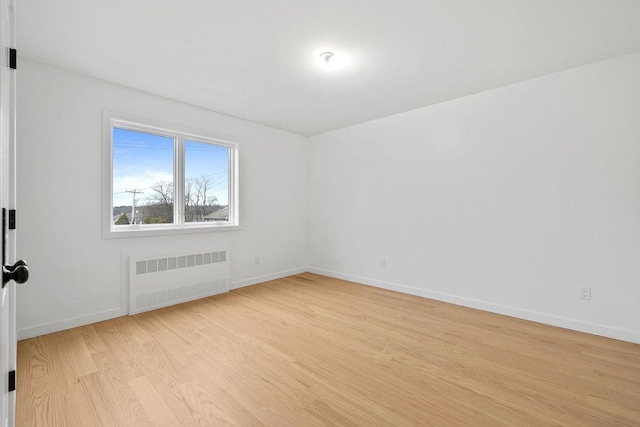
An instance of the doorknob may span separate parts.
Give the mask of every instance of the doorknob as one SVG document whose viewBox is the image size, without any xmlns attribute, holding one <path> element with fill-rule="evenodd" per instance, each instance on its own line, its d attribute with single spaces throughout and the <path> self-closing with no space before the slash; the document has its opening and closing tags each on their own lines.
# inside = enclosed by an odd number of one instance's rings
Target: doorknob
<svg viewBox="0 0 640 427">
<path fill-rule="evenodd" d="M 13 265 L 4 265 L 2 268 L 3 283 L 2 287 L 4 288 L 9 281 L 14 280 L 16 283 L 21 284 L 25 283 L 29 278 L 29 272 L 27 263 L 23 260 L 19 260 Z"/>
</svg>

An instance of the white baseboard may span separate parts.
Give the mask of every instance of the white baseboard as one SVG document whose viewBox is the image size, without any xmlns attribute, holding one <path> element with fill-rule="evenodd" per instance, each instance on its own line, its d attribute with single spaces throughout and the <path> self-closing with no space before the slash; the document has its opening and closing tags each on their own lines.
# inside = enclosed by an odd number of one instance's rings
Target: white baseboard
<svg viewBox="0 0 640 427">
<path fill-rule="evenodd" d="M 35 337 L 61 331 L 102 321 L 126 315 L 128 314 L 127 309 L 120 307 L 92 314 L 39 325 L 25 328 L 17 330 L 17 339 L 21 340 Z"/>
<path fill-rule="evenodd" d="M 518 318 L 577 331 L 611 338 L 628 342 L 640 344 L 640 331 L 633 331 L 606 326 L 548 314 L 495 304 L 482 301 L 439 292 L 432 291 L 381 281 L 360 277 L 319 268 L 309 267 L 308 271 L 317 274 L 399 292 L 454 304 Z"/>
<path fill-rule="evenodd" d="M 231 290 L 236 289 L 257 284 L 290 276 L 307 272 L 310 269 L 302 267 L 304 268 L 299 268 L 280 272 L 272 274 L 255 277 L 238 281 L 232 282 L 230 288 Z"/>
<path fill-rule="evenodd" d="M 128 315 L 127 300 L 123 297 L 122 301 L 123 305 L 122 307 L 91 314 L 49 323 L 23 328 L 17 330 L 17 339 L 21 340 L 52 333 L 111 319 L 117 317 Z M 306 272 L 308 272 L 306 267 L 294 269 L 247 279 L 231 283 L 230 289 L 235 289 L 285 277 Z M 128 295 L 128 291 L 123 284 L 123 295 Z M 123 272 L 123 283 L 129 283 Z"/>
<path fill-rule="evenodd" d="M 299 268 L 242 280 L 231 283 L 230 289 L 236 289 L 278 279 L 289 276 L 308 272 L 408 294 L 432 299 L 522 319 L 615 339 L 640 344 L 640 331 L 630 331 L 553 315 L 510 307 L 444 293 L 426 290 L 398 284 L 370 279 L 313 267 Z M 17 339 L 21 340 L 98 322 L 121 316 L 128 315 L 127 307 L 120 307 L 101 312 L 17 330 Z"/>
</svg>

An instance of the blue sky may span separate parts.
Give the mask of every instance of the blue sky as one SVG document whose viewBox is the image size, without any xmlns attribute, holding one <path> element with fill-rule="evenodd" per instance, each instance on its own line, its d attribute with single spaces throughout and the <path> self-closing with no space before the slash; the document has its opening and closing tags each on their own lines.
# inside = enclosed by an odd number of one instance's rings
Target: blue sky
<svg viewBox="0 0 640 427">
<path fill-rule="evenodd" d="M 144 193 L 136 197 L 138 206 L 145 204 L 147 196 L 151 194 L 151 187 L 158 182 L 173 182 L 173 138 L 118 128 L 113 128 L 113 206 L 132 205 L 132 195 L 125 190 L 140 190 Z M 214 195 L 218 198 L 218 203 L 222 205 L 228 204 L 228 148 L 220 146 L 192 141 L 185 141 L 185 170 L 186 178 L 206 177 L 211 181 Z"/>
</svg>

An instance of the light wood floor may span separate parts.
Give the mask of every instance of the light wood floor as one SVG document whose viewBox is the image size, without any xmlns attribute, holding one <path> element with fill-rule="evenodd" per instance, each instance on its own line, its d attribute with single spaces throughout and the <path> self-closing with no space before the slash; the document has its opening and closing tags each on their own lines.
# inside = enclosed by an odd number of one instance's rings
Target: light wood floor
<svg viewBox="0 0 640 427">
<path fill-rule="evenodd" d="M 125 317 L 19 342 L 18 353 L 17 426 L 119 426 L 246 425 L 250 426 L 383 425 L 564 425 L 589 426 L 640 425 L 640 346 L 570 331 L 310 274 L 302 274 L 214 297 L 130 317 Z"/>
</svg>

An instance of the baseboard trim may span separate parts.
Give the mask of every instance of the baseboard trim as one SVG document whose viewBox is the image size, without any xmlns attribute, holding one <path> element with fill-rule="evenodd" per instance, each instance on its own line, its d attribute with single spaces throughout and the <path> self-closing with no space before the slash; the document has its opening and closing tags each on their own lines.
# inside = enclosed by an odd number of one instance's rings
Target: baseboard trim
<svg viewBox="0 0 640 427">
<path fill-rule="evenodd" d="M 84 316 L 80 316 L 56 322 L 48 323 L 17 330 L 17 339 L 22 340 L 61 331 L 98 322 L 127 315 L 128 313 L 126 308 L 120 307 Z"/>
<path fill-rule="evenodd" d="M 111 319 L 129 314 L 127 306 L 128 300 L 123 299 L 123 305 L 122 307 L 82 316 L 20 329 L 17 330 L 17 339 L 22 340 L 52 333 Z M 230 289 L 236 289 L 278 279 L 289 276 L 303 273 L 309 270 L 305 267 L 299 268 L 251 278 L 231 283 Z M 123 294 L 128 295 L 128 289 L 125 293 L 123 288 Z M 122 273 L 125 281 L 124 273 Z"/>
<path fill-rule="evenodd" d="M 640 344 L 640 331 L 633 331 L 611 327 L 543 313 L 510 307 L 444 293 L 431 291 L 398 284 L 370 279 L 309 266 L 308 271 L 317 274 L 399 292 L 454 304 L 540 323 L 591 334 L 633 343 Z"/>
<path fill-rule="evenodd" d="M 304 267 L 246 279 L 230 283 L 230 289 L 237 289 L 298 274 L 308 272 L 408 294 L 450 303 L 545 324 L 633 343 L 640 344 L 640 331 L 633 331 L 606 326 L 553 315 L 510 307 L 444 293 L 421 289 L 389 282 L 380 281 L 313 267 Z M 120 307 L 96 313 L 30 327 L 17 330 L 17 339 L 21 340 L 56 332 L 127 315 L 128 311 L 126 307 Z"/>
<path fill-rule="evenodd" d="M 301 268 L 293 269 L 267 275 L 259 276 L 255 277 L 234 282 L 231 283 L 230 289 L 238 289 L 244 287 L 253 285 L 294 275 L 304 273 L 310 270 L 307 268 L 303 267 Z"/>
</svg>

